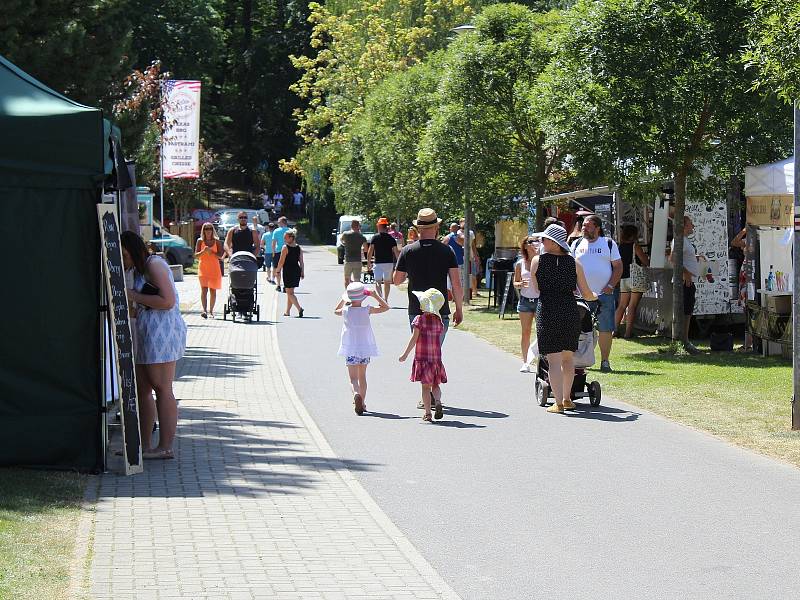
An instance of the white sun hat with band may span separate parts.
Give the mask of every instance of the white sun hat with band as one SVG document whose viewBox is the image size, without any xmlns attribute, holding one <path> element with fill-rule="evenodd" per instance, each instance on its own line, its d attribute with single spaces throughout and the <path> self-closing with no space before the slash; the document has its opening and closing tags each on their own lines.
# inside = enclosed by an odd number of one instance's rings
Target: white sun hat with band
<svg viewBox="0 0 800 600">
<path fill-rule="evenodd" d="M 357 302 L 362 301 L 369 296 L 363 283 L 359 282 L 351 282 L 347 287 L 346 291 L 343 293 L 342 298 L 345 302 Z"/>
<path fill-rule="evenodd" d="M 556 224 L 551 224 L 546 228 L 544 232 L 533 233 L 530 237 L 546 238 L 556 243 L 566 251 L 569 253 L 570 249 L 567 243 L 567 233 L 564 228 Z"/>
<path fill-rule="evenodd" d="M 433 227 L 437 227 L 441 224 L 442 220 L 438 218 L 436 212 L 430 208 L 419 209 L 417 218 L 413 223 L 418 230 L 421 229 Z"/>
</svg>

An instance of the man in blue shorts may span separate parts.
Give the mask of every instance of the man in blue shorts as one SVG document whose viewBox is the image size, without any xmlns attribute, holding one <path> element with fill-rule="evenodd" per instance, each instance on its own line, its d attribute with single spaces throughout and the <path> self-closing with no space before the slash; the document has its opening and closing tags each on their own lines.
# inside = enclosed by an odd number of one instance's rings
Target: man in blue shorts
<svg viewBox="0 0 800 600">
<path fill-rule="evenodd" d="M 598 301 L 590 303 L 597 313 L 601 359 L 600 371 L 611 372 L 609 359 L 615 325 L 616 300 L 614 290 L 622 275 L 623 266 L 619 250 L 613 239 L 605 237 L 600 218 L 593 213 L 585 217 L 582 228 L 583 237 L 573 242 L 570 253 L 582 265 L 588 285 L 598 297 Z"/>
</svg>

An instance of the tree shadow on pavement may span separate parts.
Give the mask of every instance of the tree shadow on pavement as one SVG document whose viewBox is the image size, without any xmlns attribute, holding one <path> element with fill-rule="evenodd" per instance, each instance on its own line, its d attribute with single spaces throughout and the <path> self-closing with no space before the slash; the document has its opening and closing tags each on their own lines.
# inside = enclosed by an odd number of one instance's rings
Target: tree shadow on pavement
<svg viewBox="0 0 800 600">
<path fill-rule="evenodd" d="M 304 450 L 305 433 L 291 433 L 298 425 L 278 421 L 241 419 L 236 414 L 219 410 L 181 406 L 174 460 L 146 460 L 144 473 L 131 477 L 115 474 L 104 474 L 99 492 L 99 498 L 120 496 L 131 497 L 199 498 L 213 496 L 265 497 L 270 494 L 300 494 L 326 485 L 326 473 L 344 471 L 370 471 L 381 465 L 362 461 L 321 456 Z M 122 472 L 117 456 L 111 461 L 116 473 Z M 118 437 L 112 441 L 111 457 L 121 443 Z"/>
<path fill-rule="evenodd" d="M 452 416 L 487 418 L 506 418 L 510 415 L 495 411 L 481 411 L 449 406 L 445 404 L 443 408 L 445 414 Z"/>
<path fill-rule="evenodd" d="M 605 406 L 591 407 L 586 404 L 576 403 L 578 410 L 566 414 L 572 418 L 578 418 L 591 419 L 610 422 L 632 422 L 638 420 L 641 413 Z"/>
<path fill-rule="evenodd" d="M 250 357 L 240 354 L 235 354 L 199 347 L 187 347 L 184 357 L 178 362 L 176 373 L 176 381 L 185 382 L 189 380 L 208 377 L 245 377 L 249 375 L 251 370 L 260 365 L 260 357 Z"/>
</svg>

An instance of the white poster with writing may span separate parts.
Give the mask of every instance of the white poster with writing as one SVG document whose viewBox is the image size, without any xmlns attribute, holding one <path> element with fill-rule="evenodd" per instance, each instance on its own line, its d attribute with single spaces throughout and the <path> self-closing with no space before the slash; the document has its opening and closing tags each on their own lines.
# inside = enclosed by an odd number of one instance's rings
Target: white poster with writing
<svg viewBox="0 0 800 600">
<path fill-rule="evenodd" d="M 199 138 L 201 82 L 189 80 L 169 80 L 164 83 L 162 98 L 166 126 L 163 141 L 163 173 L 165 178 L 199 178 Z"/>
<path fill-rule="evenodd" d="M 729 243 L 728 234 L 727 211 L 724 201 L 708 205 L 689 201 L 686 205 L 686 213 L 694 222 L 694 233 L 688 238 L 695 246 L 699 261 L 700 274 L 695 283 L 697 289 L 694 315 L 708 315 L 725 314 L 731 311 L 731 294 L 728 255 Z M 734 313 L 740 310 L 733 308 Z"/>
</svg>

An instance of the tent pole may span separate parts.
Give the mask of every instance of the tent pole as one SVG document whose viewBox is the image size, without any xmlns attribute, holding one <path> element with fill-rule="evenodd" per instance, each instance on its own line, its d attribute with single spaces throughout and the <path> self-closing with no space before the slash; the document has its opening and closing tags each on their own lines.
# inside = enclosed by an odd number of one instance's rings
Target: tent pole
<svg viewBox="0 0 800 600">
<path fill-rule="evenodd" d="M 797 296 L 800 285 L 800 248 L 800 98 L 794 104 L 794 202 L 793 223 L 794 227 L 793 244 L 793 296 L 792 309 L 793 336 L 792 340 L 793 346 L 793 392 L 791 413 L 793 430 L 800 430 L 800 385 L 800 317 L 798 313 Z"/>
<path fill-rule="evenodd" d="M 161 233 L 161 237 L 163 237 L 163 233 L 166 226 L 164 219 L 164 175 L 163 168 L 164 130 L 163 125 L 159 125 L 160 131 L 160 145 L 159 152 L 160 174 L 160 213 Z M 160 103 L 162 107 L 162 114 L 163 112 L 163 104 L 164 100 L 163 95 L 163 80 L 160 86 Z"/>
</svg>

